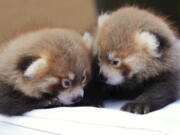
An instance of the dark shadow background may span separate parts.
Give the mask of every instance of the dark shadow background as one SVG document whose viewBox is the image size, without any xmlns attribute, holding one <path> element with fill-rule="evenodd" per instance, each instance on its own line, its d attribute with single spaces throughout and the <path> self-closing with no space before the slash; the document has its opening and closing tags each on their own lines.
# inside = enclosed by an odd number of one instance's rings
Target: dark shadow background
<svg viewBox="0 0 180 135">
<path fill-rule="evenodd" d="M 143 8 L 151 8 L 158 12 L 159 13 L 168 16 L 168 17 L 175 25 L 176 27 L 177 25 L 179 30 L 180 26 L 180 0 L 96 0 L 96 2 L 98 14 L 100 14 L 107 11 L 112 11 L 122 6 L 127 5 L 137 5 Z"/>
</svg>

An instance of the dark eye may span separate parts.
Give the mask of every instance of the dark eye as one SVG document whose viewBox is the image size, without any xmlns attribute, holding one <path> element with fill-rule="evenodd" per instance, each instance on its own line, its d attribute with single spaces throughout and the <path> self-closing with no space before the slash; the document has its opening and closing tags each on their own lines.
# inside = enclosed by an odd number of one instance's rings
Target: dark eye
<svg viewBox="0 0 180 135">
<path fill-rule="evenodd" d="M 115 60 L 113 60 L 112 63 L 112 65 L 116 66 L 117 64 L 118 66 L 119 61 Z"/>
<path fill-rule="evenodd" d="M 62 85 L 64 88 L 68 88 L 71 87 L 72 83 L 71 81 L 67 79 L 63 79 L 62 81 Z"/>
<path fill-rule="evenodd" d="M 112 59 L 111 64 L 113 66 L 119 66 L 120 64 L 120 59 L 117 58 L 113 60 Z"/>
</svg>

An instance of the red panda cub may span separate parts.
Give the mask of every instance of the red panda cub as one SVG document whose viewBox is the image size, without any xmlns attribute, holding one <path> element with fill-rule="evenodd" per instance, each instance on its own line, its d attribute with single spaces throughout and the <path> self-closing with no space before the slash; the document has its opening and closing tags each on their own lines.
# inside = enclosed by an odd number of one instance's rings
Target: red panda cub
<svg viewBox="0 0 180 135">
<path fill-rule="evenodd" d="M 46 107 L 50 106 L 69 105 L 78 102 L 83 98 L 84 92 L 83 88 L 89 79 L 91 72 L 91 51 L 89 43 L 87 34 L 86 33 L 83 39 L 80 34 L 70 30 L 57 28 L 44 28 L 24 33 L 23 33 L 12 39 L 4 43 L 0 47 L 0 113 L 7 115 L 19 115 L 25 112 L 29 111 L 33 109 Z"/>
<path fill-rule="evenodd" d="M 176 100 L 178 95 L 178 87 L 177 83 L 180 66 L 180 45 L 178 44 L 178 40 L 174 32 L 171 28 L 169 23 L 162 17 L 155 14 L 149 11 L 135 7 L 125 7 L 120 9 L 110 14 L 105 14 L 100 16 L 98 21 L 98 25 L 96 39 L 95 43 L 97 47 L 97 56 L 99 61 L 100 75 L 102 81 L 108 85 L 112 85 L 111 86 L 113 92 L 113 86 L 116 92 L 116 97 L 118 97 L 117 92 L 121 98 L 121 92 L 127 96 L 131 96 L 131 94 L 137 94 L 135 99 L 131 102 L 124 105 L 121 109 L 129 112 L 141 114 L 145 114 L 154 111 L 163 107 Z"/>
</svg>

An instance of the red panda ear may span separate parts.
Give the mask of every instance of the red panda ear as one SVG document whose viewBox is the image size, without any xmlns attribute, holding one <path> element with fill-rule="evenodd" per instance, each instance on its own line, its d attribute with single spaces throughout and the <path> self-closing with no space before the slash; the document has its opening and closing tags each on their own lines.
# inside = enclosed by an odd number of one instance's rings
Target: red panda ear
<svg viewBox="0 0 180 135">
<path fill-rule="evenodd" d="M 161 57 L 162 53 L 161 48 L 164 44 L 165 43 L 161 41 L 163 40 L 159 40 L 161 39 L 160 36 L 154 33 L 147 31 L 142 31 L 144 32 L 139 32 L 136 34 L 136 38 L 135 38 L 137 42 L 141 45 L 142 48 L 146 48 L 149 52 L 150 53 L 155 57 Z"/>
<path fill-rule="evenodd" d="M 105 22 L 108 20 L 110 15 L 106 13 L 101 15 L 98 17 L 98 21 L 97 24 L 98 22 L 98 27 L 101 27 L 104 23 Z"/>
<path fill-rule="evenodd" d="M 90 51 L 92 49 L 93 43 L 93 37 L 89 32 L 85 32 L 83 36 L 83 40 L 85 41 L 86 45 L 86 46 Z"/>
<path fill-rule="evenodd" d="M 156 38 L 159 44 L 158 48 L 157 49 L 158 52 L 162 54 L 164 51 L 166 49 L 170 47 L 167 40 L 166 39 L 166 38 L 156 33 L 152 32 L 151 32 Z"/>
<path fill-rule="evenodd" d="M 36 60 L 38 57 L 32 56 L 26 56 L 22 57 L 19 61 L 17 66 L 18 70 L 21 70 L 19 71 L 24 72 L 32 62 Z"/>
<path fill-rule="evenodd" d="M 46 66 L 46 60 L 43 58 L 39 58 L 35 57 L 37 58 L 30 56 L 26 57 L 22 58 L 22 59 L 18 66 L 19 68 L 23 73 L 24 77 L 30 78 L 30 79 L 34 77 L 40 70 Z"/>
</svg>

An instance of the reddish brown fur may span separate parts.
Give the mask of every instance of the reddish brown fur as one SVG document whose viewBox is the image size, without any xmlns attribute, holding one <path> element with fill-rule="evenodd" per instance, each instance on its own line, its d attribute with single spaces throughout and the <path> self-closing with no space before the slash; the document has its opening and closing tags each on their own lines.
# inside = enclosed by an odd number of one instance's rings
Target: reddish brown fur
<svg viewBox="0 0 180 135">
<path fill-rule="evenodd" d="M 78 80 L 78 83 L 80 83 L 79 80 L 82 75 L 82 71 L 86 70 L 89 77 L 91 70 L 90 71 L 91 60 L 91 53 L 88 49 L 86 44 L 83 40 L 80 34 L 76 33 L 76 32 L 64 29 L 54 28 L 46 28 L 42 29 L 38 29 L 23 33 L 10 40 L 6 42 L 1 46 L 1 50 L 0 59 L 2 60 L 0 66 L 0 80 L 7 83 L 12 85 L 26 95 L 34 97 L 41 97 L 42 92 L 49 93 L 49 87 L 55 83 L 50 84 L 45 88 L 41 88 L 41 83 L 44 83 L 43 79 L 47 77 L 54 77 L 58 79 L 58 84 L 61 85 L 60 80 L 67 77 L 67 75 L 71 72 L 75 74 Z M 41 57 L 46 60 L 46 66 L 37 73 L 36 76 L 29 80 L 23 77 L 23 74 L 17 69 L 17 65 L 21 58 L 28 55 L 32 56 Z M 75 84 L 78 85 L 80 84 Z"/>
<path fill-rule="evenodd" d="M 125 7 L 119 9 L 116 11 L 111 13 L 106 21 L 98 28 L 96 38 L 96 44 L 101 56 L 104 56 L 112 52 L 115 52 L 117 56 L 121 58 L 123 64 L 125 59 L 136 54 L 141 62 L 145 67 L 143 74 L 140 73 L 138 76 L 140 80 L 147 77 L 154 76 L 163 71 L 171 70 L 179 66 L 174 59 L 178 58 L 177 50 L 179 46 L 176 46 L 176 34 L 171 28 L 171 24 L 163 17 L 153 13 L 147 10 L 139 9 L 136 7 Z M 164 60 L 162 61 L 153 60 L 153 58 L 149 52 L 149 48 L 143 47 L 135 40 L 135 36 L 136 32 L 140 32 L 142 31 L 147 31 L 156 33 L 160 35 L 167 40 L 167 43 L 169 46 L 164 55 Z M 130 67 L 129 63 L 124 63 Z M 121 67 L 118 68 L 121 69 Z"/>
</svg>

